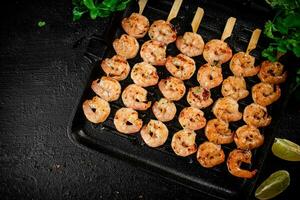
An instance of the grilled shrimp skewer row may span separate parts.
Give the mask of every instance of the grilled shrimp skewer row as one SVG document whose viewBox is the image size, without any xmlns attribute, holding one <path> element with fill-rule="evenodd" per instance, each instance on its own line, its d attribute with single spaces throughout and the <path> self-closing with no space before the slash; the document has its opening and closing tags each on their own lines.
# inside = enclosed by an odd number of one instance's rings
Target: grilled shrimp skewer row
<svg viewBox="0 0 300 200">
<path fill-rule="evenodd" d="M 130 84 L 132 85 L 128 85 L 124 90 L 122 94 L 122 99 L 125 106 L 136 110 L 147 110 L 151 105 L 151 101 L 147 101 L 147 90 L 135 84 Z"/>
<path fill-rule="evenodd" d="M 204 46 L 204 42 L 201 36 L 202 35 L 197 34 L 197 31 L 201 22 L 202 18 L 204 14 L 204 10 L 202 8 L 198 7 L 195 15 L 191 25 L 192 25 L 193 32 L 185 32 L 183 36 L 178 36 L 176 41 L 176 45 L 179 50 L 184 54 L 187 56 L 192 57 L 198 56 L 202 54 Z"/>
<path fill-rule="evenodd" d="M 154 114 L 157 119 L 163 122 L 171 121 L 175 116 L 177 110 L 175 104 L 171 101 L 165 98 L 161 98 L 160 100 L 155 102 L 152 107 L 152 110 Z"/>
<path fill-rule="evenodd" d="M 116 55 L 111 58 L 107 58 L 102 61 L 101 66 L 103 70 L 107 75 L 107 76 L 115 79 L 119 81 L 126 79 L 129 73 L 130 69 L 130 67 L 128 63 L 125 58 L 125 57 L 118 55 Z"/>
<path fill-rule="evenodd" d="M 121 24 L 125 32 L 130 36 L 137 38 L 141 38 L 145 36 L 149 29 L 150 25 L 149 21 L 146 17 L 142 15 L 144 9 L 147 3 L 147 0 L 139 0 L 139 13 L 133 13 L 127 18 L 125 18 L 123 19 Z"/>
<path fill-rule="evenodd" d="M 154 21 L 151 25 L 149 29 L 148 34 L 151 39 L 151 40 L 155 40 L 163 43 L 167 45 L 168 44 L 174 42 L 176 39 L 177 35 L 176 31 L 174 27 L 169 21 L 176 17 L 181 5 L 183 0 L 175 0 L 172 7 L 168 17 L 167 21 L 161 20 Z"/>
<path fill-rule="evenodd" d="M 231 36 L 232 31 L 235 24 L 236 18 L 230 17 L 227 21 L 224 31 L 222 35 L 221 40 L 217 39 L 214 39 L 206 43 L 204 47 L 203 56 L 206 61 L 210 64 L 214 66 L 216 65 L 220 65 L 230 60 L 232 56 L 232 51 L 228 44 L 223 41 L 226 39 Z"/>
<path fill-rule="evenodd" d="M 234 75 L 236 76 L 240 76 L 247 77 L 256 75 L 259 71 L 260 70 L 260 66 L 255 66 L 255 58 L 249 54 L 254 48 L 255 50 L 261 31 L 260 29 L 257 29 L 253 31 L 253 32 L 247 48 L 246 52 L 239 52 L 235 54 L 232 58 L 230 62 L 230 68 Z"/>
<path fill-rule="evenodd" d="M 119 38 L 118 38 L 113 41 L 113 47 L 117 54 L 123 56 L 127 59 L 129 59 L 134 58 L 137 54 L 139 50 L 139 44 L 137 40 L 133 37 L 129 35 L 125 34 L 124 34 Z"/>
<path fill-rule="evenodd" d="M 95 96 L 90 100 L 85 100 L 82 106 L 83 110 L 85 115 L 88 120 L 94 123 L 100 123 L 105 121 L 109 115 L 111 110 L 108 102 L 104 100 L 97 96 Z"/>
<path fill-rule="evenodd" d="M 100 79 L 94 80 L 91 87 L 94 92 L 100 97 L 105 100 L 110 102 L 111 101 L 116 101 L 119 97 L 121 93 L 121 87 L 120 83 L 116 80 L 112 78 L 104 76 Z"/>
</svg>

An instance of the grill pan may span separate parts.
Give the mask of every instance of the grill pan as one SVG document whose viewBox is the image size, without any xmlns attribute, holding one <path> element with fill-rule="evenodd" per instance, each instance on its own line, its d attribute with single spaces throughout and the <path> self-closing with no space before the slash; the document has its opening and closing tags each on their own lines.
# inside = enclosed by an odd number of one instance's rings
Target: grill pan
<svg viewBox="0 0 300 200">
<path fill-rule="evenodd" d="M 114 156 L 147 170 L 149 172 L 163 177 L 218 199 L 246 199 L 250 198 L 266 157 L 276 133 L 276 122 L 282 110 L 282 100 L 286 90 L 283 88 L 281 100 L 268 107 L 268 111 L 273 118 L 271 126 L 259 130 L 265 135 L 265 143 L 259 148 L 253 151 L 252 165 L 242 167 L 252 169 L 258 169 L 258 173 L 254 178 L 246 180 L 232 176 L 227 169 L 226 162 L 211 169 L 204 168 L 196 161 L 196 154 L 184 158 L 176 156 L 171 147 L 171 139 L 174 133 L 182 129 L 177 119 L 180 111 L 189 105 L 186 100 L 186 94 L 181 100 L 176 102 L 177 112 L 173 120 L 165 123 L 169 130 L 169 138 L 163 146 L 156 148 L 150 148 L 144 143 L 139 134 L 131 135 L 125 135 L 116 131 L 112 120 L 117 109 L 124 106 L 121 99 L 110 103 L 111 112 L 107 120 L 102 124 L 97 125 L 89 122 L 83 114 L 82 105 L 83 101 L 96 95 L 90 88 L 92 81 L 105 75 L 100 66 L 101 60 L 107 57 L 112 57 L 115 53 L 112 46 L 112 41 L 124 33 L 120 24 L 121 20 L 133 12 L 138 12 L 138 4 L 134 1 L 124 12 L 115 14 L 112 18 L 103 37 L 95 35 L 91 38 L 84 57 L 88 59 L 93 69 L 84 89 L 72 114 L 68 129 L 70 139 L 81 146 Z M 253 30 L 257 28 L 262 28 L 271 11 L 265 6 L 253 1 L 240 1 L 236 0 L 226 1 L 219 0 L 209 1 L 184 0 L 177 17 L 171 21 L 177 28 L 178 35 L 182 35 L 186 31 L 192 31 L 190 24 L 198 6 L 203 8 L 205 13 L 198 31 L 206 43 L 211 39 L 220 38 L 227 20 L 231 16 L 236 17 L 237 21 L 231 37 L 225 41 L 231 46 L 233 53 L 246 50 L 249 41 Z M 143 13 L 151 23 L 155 20 L 166 19 L 174 1 L 162 0 L 149 0 Z M 263 60 L 260 56 L 261 51 L 267 44 L 262 35 L 256 49 L 250 53 L 256 58 L 256 64 Z M 163 97 L 157 86 L 147 87 L 148 97 L 152 102 Z M 146 111 L 139 111 L 139 116 L 145 124 L 151 119 L 156 119 L 150 108 Z M 191 79 L 184 82 L 187 89 L 193 86 L 199 85 L 196 78 L 196 71 Z M 197 132 L 196 142 L 198 145 L 207 140 L 202 129 Z M 157 67 L 160 80 L 171 75 L 164 67 Z M 211 89 L 213 101 L 221 97 L 221 86 Z M 251 94 L 245 99 L 239 101 L 240 111 L 252 102 Z M 179 53 L 174 43 L 167 47 L 167 54 L 175 56 Z M 246 78 L 247 88 L 249 91 L 254 84 L 260 80 L 256 77 Z M 224 79 L 232 74 L 227 63 L 222 65 Z M 211 111 L 212 106 L 203 109 L 207 120 L 215 118 Z M 235 148 L 235 143 L 222 146 L 227 158 L 229 152 Z M 202 64 L 206 63 L 202 56 L 194 58 L 197 71 Z M 235 130 L 245 123 L 241 120 L 230 124 L 230 129 Z M 138 53 L 137 57 L 128 61 L 131 67 L 142 60 Z M 123 89 L 133 82 L 129 77 L 120 83 Z M 140 45 L 149 39 L 148 34 L 144 38 L 138 39 Z"/>
</svg>

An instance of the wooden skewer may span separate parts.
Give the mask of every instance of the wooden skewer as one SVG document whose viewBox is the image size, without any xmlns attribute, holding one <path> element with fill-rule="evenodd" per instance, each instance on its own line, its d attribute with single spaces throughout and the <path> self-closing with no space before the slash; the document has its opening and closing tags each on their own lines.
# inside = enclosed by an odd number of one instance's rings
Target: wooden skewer
<svg viewBox="0 0 300 200">
<path fill-rule="evenodd" d="M 191 22 L 192 29 L 194 33 L 198 33 L 197 32 L 198 29 L 204 14 L 204 10 L 202 8 L 198 7 L 193 19 L 192 24 Z"/>
<path fill-rule="evenodd" d="M 184 0 L 175 0 L 172 7 L 168 17 L 167 19 L 168 23 L 170 21 L 177 16 L 179 10 L 183 1 Z"/>
<path fill-rule="evenodd" d="M 249 54 L 252 50 L 256 48 L 261 32 L 261 29 L 255 29 L 253 32 L 247 48 L 246 53 L 247 54 Z"/>
<path fill-rule="evenodd" d="M 149 0 L 139 0 L 138 5 L 139 3 L 139 14 L 142 14 L 146 5 L 148 1 Z"/>
<path fill-rule="evenodd" d="M 236 18 L 232 17 L 230 17 L 227 21 L 226 25 L 223 32 L 221 39 L 223 42 L 226 39 L 231 36 L 232 32 L 233 29 L 236 21 Z"/>
</svg>

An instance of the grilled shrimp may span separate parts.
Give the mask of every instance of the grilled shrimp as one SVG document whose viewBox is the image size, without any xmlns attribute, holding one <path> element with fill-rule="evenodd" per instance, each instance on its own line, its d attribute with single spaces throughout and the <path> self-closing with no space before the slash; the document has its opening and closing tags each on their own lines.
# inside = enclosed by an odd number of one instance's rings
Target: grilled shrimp
<svg viewBox="0 0 300 200">
<path fill-rule="evenodd" d="M 221 120 L 219 119 L 213 119 L 208 121 L 206 126 L 205 129 L 205 134 L 208 140 L 216 144 L 227 144 L 233 142 L 233 138 L 234 132 L 229 129 L 229 123 Z"/>
<path fill-rule="evenodd" d="M 171 101 L 165 98 L 161 98 L 160 100 L 155 102 L 152 107 L 152 110 L 154 114 L 157 119 L 163 122 L 171 121 L 175 116 L 177 110 L 175 104 Z"/>
<path fill-rule="evenodd" d="M 185 85 L 184 85 L 183 81 L 177 78 L 171 76 L 169 77 L 161 80 L 158 84 L 158 86 L 163 96 L 169 100 L 173 101 L 177 101 L 181 99 L 184 95 L 186 91 Z"/>
<path fill-rule="evenodd" d="M 176 39 L 177 35 L 176 31 L 171 23 L 167 21 L 161 20 L 156 20 L 158 21 L 154 21 L 150 27 L 148 32 L 149 36 L 152 40 L 156 40 L 157 41 L 165 43 L 163 44 L 168 44 L 174 42 Z"/>
<path fill-rule="evenodd" d="M 137 38 L 141 38 L 145 36 L 150 26 L 149 21 L 146 17 L 140 14 L 136 13 L 132 13 L 128 18 L 124 18 L 121 23 L 124 30 L 127 34 L 133 37 Z"/>
<path fill-rule="evenodd" d="M 147 90 L 135 84 L 129 84 L 124 90 L 122 94 L 122 98 L 123 102 L 126 107 L 131 108 L 137 110 L 147 110 L 151 105 L 151 101 L 147 101 Z"/>
<path fill-rule="evenodd" d="M 200 86 L 197 86 L 190 88 L 187 95 L 187 102 L 193 107 L 199 108 L 200 109 L 205 108 L 209 106 L 213 103 L 213 99 L 211 98 L 211 94 L 210 90 L 204 88 Z"/>
<path fill-rule="evenodd" d="M 119 39 L 115 39 L 113 42 L 113 47 L 117 54 L 123 56 L 127 59 L 129 59 L 134 58 L 137 54 L 139 50 L 139 44 L 137 40 L 133 37 L 126 34 L 123 34 Z"/>
<path fill-rule="evenodd" d="M 263 144 L 264 140 L 264 136 L 260 133 L 259 129 L 253 126 L 249 125 L 243 125 L 236 130 L 236 132 L 234 136 L 234 140 L 237 146 L 237 148 L 246 150 L 250 150 L 256 148 L 257 148 Z"/>
<path fill-rule="evenodd" d="M 219 119 L 227 122 L 236 121 L 240 120 L 242 117 L 242 113 L 239 112 L 239 106 L 237 102 L 237 101 L 230 97 L 224 97 L 218 99 L 212 109 L 213 112 L 215 116 Z"/>
<path fill-rule="evenodd" d="M 107 76 L 115 79 L 119 81 L 126 79 L 129 73 L 130 69 L 130 67 L 128 63 L 125 58 L 125 57 L 118 55 L 116 55 L 111 58 L 107 58 L 102 61 L 101 66 L 103 70 L 107 75 Z"/>
<path fill-rule="evenodd" d="M 223 79 L 222 72 L 222 68 L 218 66 L 213 66 L 207 63 L 207 64 L 202 65 L 199 69 L 197 75 L 197 79 L 200 85 L 205 88 L 208 89 L 210 89 L 218 86 L 222 83 Z"/>
<path fill-rule="evenodd" d="M 179 156 L 185 157 L 190 155 L 196 152 L 197 150 L 197 146 L 195 142 L 196 137 L 196 133 L 192 130 L 187 129 L 183 129 L 175 133 L 172 138 L 171 145 L 172 148 L 176 155 L 177 154 Z"/>
<path fill-rule="evenodd" d="M 176 41 L 176 45 L 177 47 L 181 52 L 182 53 L 190 57 L 193 57 L 201 55 L 203 51 L 204 47 L 204 42 L 202 38 L 199 34 L 191 32 L 185 32 L 183 36 L 178 36 L 177 40 Z"/>
<path fill-rule="evenodd" d="M 120 83 L 116 80 L 112 78 L 104 76 L 100 78 L 102 79 L 97 79 L 93 81 L 91 87 L 94 92 L 103 99 L 107 101 L 114 101 L 118 99 L 121 93 L 121 87 Z"/>
<path fill-rule="evenodd" d="M 225 160 L 225 156 L 224 152 L 221 147 L 221 145 L 218 145 L 211 142 L 206 141 L 199 146 L 197 153 L 197 159 L 200 164 L 204 167 L 207 168 L 211 168 L 224 162 Z"/>
<path fill-rule="evenodd" d="M 161 66 L 165 65 L 166 59 L 166 45 L 163 43 L 158 41 L 152 40 L 148 40 L 150 41 L 146 41 L 142 46 L 140 51 L 140 55 L 144 61 L 149 63 L 153 65 Z"/>
<path fill-rule="evenodd" d="M 116 113 L 114 119 L 114 124 L 117 130 L 122 133 L 126 134 L 130 134 L 138 132 L 142 127 L 143 123 L 143 121 L 142 120 L 138 118 L 138 112 L 134 110 L 131 108 L 120 108 Z"/>
<path fill-rule="evenodd" d="M 235 176 L 237 177 L 246 178 L 251 178 L 256 175 L 257 170 L 253 170 L 251 171 L 239 168 L 241 167 L 242 162 L 249 164 L 251 164 L 251 162 L 252 154 L 250 150 L 245 150 L 233 149 L 235 150 L 231 151 L 228 157 L 227 162 L 227 167 L 230 173 Z"/>
<path fill-rule="evenodd" d="M 277 85 L 272 85 L 268 83 L 267 83 L 262 82 L 257 84 L 252 87 L 252 97 L 255 103 L 256 103 L 263 106 L 267 106 L 271 104 L 279 99 L 281 95 L 281 90 L 279 86 Z"/>
<path fill-rule="evenodd" d="M 131 78 L 135 84 L 140 85 L 138 86 L 145 87 L 152 86 L 157 84 L 159 79 L 156 68 L 150 64 L 145 62 L 143 62 L 135 64 L 131 71 Z"/>
<path fill-rule="evenodd" d="M 222 87 L 221 92 L 224 97 L 229 96 L 238 101 L 239 100 L 244 98 L 248 96 L 249 95 L 249 91 L 246 88 L 246 82 L 244 78 L 242 77 L 234 76 L 230 76 L 224 80 L 222 84 Z"/>
<path fill-rule="evenodd" d="M 259 71 L 260 70 L 260 66 L 255 66 L 255 58 L 252 56 L 243 52 L 237 52 L 232 58 L 229 65 L 232 72 L 235 76 L 239 76 L 248 77 L 256 75 Z"/>
<path fill-rule="evenodd" d="M 245 107 L 243 115 L 243 120 L 244 120 L 246 124 L 251 125 L 257 127 L 263 127 L 268 126 L 271 122 L 272 118 L 268 115 L 267 108 L 258 104 L 254 103 L 251 104 Z"/>
<path fill-rule="evenodd" d="M 217 39 L 213 39 L 205 44 L 203 54 L 204 59 L 210 64 L 213 65 L 219 65 L 225 63 L 231 59 L 232 55 L 232 51 L 228 44 L 223 41 Z"/>
<path fill-rule="evenodd" d="M 183 54 L 178 54 L 176 57 L 168 56 L 165 64 L 167 69 L 173 76 L 178 78 L 182 80 L 186 80 L 191 78 L 194 73 L 196 68 L 195 63 L 195 61 L 191 58 Z"/>
<path fill-rule="evenodd" d="M 90 100 L 85 100 L 82 106 L 83 110 L 85 115 L 88 120 L 94 123 L 100 123 L 105 121 L 109 115 L 111 110 L 110 107 L 109 103 L 106 101 L 97 96 L 95 96 Z"/>
<path fill-rule="evenodd" d="M 287 72 L 285 71 L 284 73 L 284 67 L 281 63 L 277 62 L 265 61 L 261 63 L 261 68 L 259 72 L 258 76 L 262 82 L 266 82 L 272 84 L 279 84 L 285 82 L 287 77 Z"/>
<path fill-rule="evenodd" d="M 166 141 L 168 137 L 168 130 L 166 126 L 166 125 L 161 122 L 160 121 L 151 119 L 148 124 L 143 126 L 140 133 L 142 138 L 147 145 L 151 147 L 157 147 L 163 145 Z"/>
<path fill-rule="evenodd" d="M 206 118 L 204 117 L 204 113 L 200 109 L 192 107 L 187 107 L 183 109 L 182 109 L 179 115 L 179 119 L 178 117 L 179 122 L 184 129 L 186 128 L 189 129 L 194 130 L 198 130 L 206 126 Z"/>
</svg>

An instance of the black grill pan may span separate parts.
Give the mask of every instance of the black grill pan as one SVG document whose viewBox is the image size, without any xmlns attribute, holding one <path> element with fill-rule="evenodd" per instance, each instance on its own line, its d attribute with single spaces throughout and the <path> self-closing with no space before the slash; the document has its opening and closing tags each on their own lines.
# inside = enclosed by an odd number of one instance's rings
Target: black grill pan
<svg viewBox="0 0 300 200">
<path fill-rule="evenodd" d="M 104 37 L 94 35 L 91 39 L 84 57 L 88 59 L 93 68 L 82 95 L 74 109 L 69 126 L 69 136 L 76 144 L 91 149 L 117 157 L 156 174 L 198 191 L 219 199 L 247 199 L 251 197 L 259 172 L 255 178 L 247 180 L 232 176 L 228 171 L 225 163 L 211 169 L 202 168 L 197 161 L 195 154 L 185 158 L 178 157 L 173 152 L 170 145 L 172 135 L 182 128 L 177 120 L 179 112 L 188 105 L 185 95 L 180 101 L 175 102 L 177 109 L 176 117 L 170 122 L 165 123 L 169 130 L 169 138 L 163 146 L 155 149 L 145 145 L 138 134 L 132 135 L 125 135 L 116 131 L 113 124 L 113 118 L 117 109 L 124 106 L 121 99 L 110 104 L 112 112 L 103 124 L 96 125 L 87 121 L 82 110 L 83 100 L 90 99 L 95 95 L 90 87 L 92 81 L 104 75 L 100 65 L 101 60 L 106 57 L 112 57 L 115 53 L 112 47 L 112 41 L 124 33 L 120 25 L 122 18 L 138 11 L 138 2 L 133 2 L 128 9 L 121 13 L 116 14 L 112 17 Z M 220 38 L 227 19 L 232 16 L 238 18 L 231 37 L 227 41 L 235 53 L 239 51 L 245 51 L 253 30 L 257 28 L 262 28 L 265 21 L 270 15 L 270 11 L 266 6 L 253 1 L 224 1 L 220 0 L 208 1 L 184 0 L 178 15 L 172 22 L 178 29 L 179 35 L 191 30 L 190 24 L 198 6 L 202 7 L 205 13 L 198 32 L 203 38 L 205 42 L 215 38 Z M 273 118 L 271 125 L 267 128 L 261 130 L 265 137 L 265 142 L 263 146 L 253 151 L 253 164 L 245 167 L 261 170 L 266 157 L 276 132 L 276 122 L 282 107 L 281 100 L 268 108 Z M 149 0 L 143 14 L 152 22 L 158 19 L 166 19 L 171 8 L 173 1 L 161 0 Z M 157 86 L 147 88 L 150 101 L 159 100 L 162 96 Z M 260 56 L 261 50 L 267 45 L 262 35 L 257 48 L 251 54 L 257 58 L 257 63 L 262 61 Z M 155 119 L 151 109 L 139 113 L 145 124 L 151 119 Z M 252 102 L 251 95 L 238 103 L 241 111 Z M 206 140 L 203 130 L 196 131 L 197 135 L 196 141 L 198 145 Z M 160 79 L 170 76 L 169 72 L 163 67 L 157 67 Z M 195 73 L 191 79 L 185 82 L 187 89 L 198 84 Z M 248 90 L 259 81 L 257 77 L 246 78 Z M 168 54 L 174 56 L 179 53 L 174 44 L 170 44 L 167 50 Z M 227 159 L 229 152 L 235 148 L 235 143 L 227 145 L 222 145 Z M 224 79 L 232 74 L 227 63 L 222 65 Z M 215 100 L 221 96 L 220 87 L 212 89 L 212 98 Z M 203 110 L 208 120 L 214 118 L 210 107 Z M 131 67 L 142 60 L 139 55 L 135 58 L 128 61 Z M 127 79 L 120 82 L 123 89 L 132 82 L 129 75 Z M 195 57 L 197 69 L 205 62 L 202 57 Z M 242 120 L 231 124 L 231 128 L 235 130 L 242 125 Z M 138 40 L 140 44 L 150 39 L 146 36 Z"/>
</svg>

